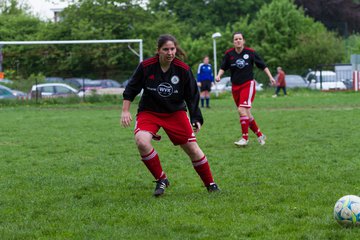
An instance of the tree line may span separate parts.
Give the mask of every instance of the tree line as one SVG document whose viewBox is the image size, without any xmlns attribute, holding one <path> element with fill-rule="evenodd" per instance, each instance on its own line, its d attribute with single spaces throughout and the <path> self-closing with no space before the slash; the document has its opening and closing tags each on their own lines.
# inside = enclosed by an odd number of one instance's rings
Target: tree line
<svg viewBox="0 0 360 240">
<path fill-rule="evenodd" d="M 349 63 L 351 54 L 360 53 L 360 36 L 355 31 L 344 36 L 339 31 L 328 29 L 326 25 L 310 16 L 299 3 L 292 0 L 181 0 L 150 0 L 146 2 L 139 0 L 79 0 L 65 8 L 61 14 L 61 21 L 55 22 L 44 20 L 30 13 L 28 7 L 19 4 L 18 0 L 5 0 L 0 5 L 0 41 L 9 41 L 121 39 L 143 39 L 144 58 L 152 56 L 156 50 L 156 40 L 160 34 L 169 33 L 173 34 L 187 54 L 186 62 L 196 71 L 197 66 L 206 54 L 213 60 L 213 33 L 218 32 L 223 36 L 216 39 L 219 66 L 224 51 L 232 46 L 232 32 L 241 31 L 244 35 L 248 46 L 257 50 L 273 71 L 280 65 L 290 73 L 302 74 L 306 69 L 315 67 L 320 64 Z M 136 44 L 92 44 L 90 45 L 56 45 L 2 46 L 3 68 L 8 78 L 27 78 L 33 74 L 48 76 L 102 78 L 112 78 L 122 82 L 130 77 L 139 60 L 128 48 L 139 49 Z"/>
</svg>

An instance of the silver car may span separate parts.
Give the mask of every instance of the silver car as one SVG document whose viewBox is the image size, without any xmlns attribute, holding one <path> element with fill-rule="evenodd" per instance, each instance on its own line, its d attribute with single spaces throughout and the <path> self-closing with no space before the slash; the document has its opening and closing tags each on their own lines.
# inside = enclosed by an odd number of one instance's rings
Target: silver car
<svg viewBox="0 0 360 240">
<path fill-rule="evenodd" d="M 223 77 L 225 78 L 221 78 L 220 81 L 216 83 L 211 87 L 211 91 L 215 93 L 216 94 L 228 91 L 229 92 L 231 92 L 232 84 L 230 80 L 230 77 Z M 263 91 L 263 85 L 262 83 L 258 83 L 255 79 L 256 87 L 256 91 Z"/>
<path fill-rule="evenodd" d="M 286 86 L 288 88 L 307 88 L 309 85 L 303 77 L 299 75 L 287 75 L 285 76 Z"/>
<path fill-rule="evenodd" d="M 72 87 L 66 84 L 60 83 L 45 83 L 43 84 L 33 85 L 31 89 L 30 94 L 31 98 L 35 98 L 37 94 L 38 98 L 45 98 L 62 97 L 77 96 L 82 97 L 84 93 L 83 91 L 79 91 Z"/>
</svg>

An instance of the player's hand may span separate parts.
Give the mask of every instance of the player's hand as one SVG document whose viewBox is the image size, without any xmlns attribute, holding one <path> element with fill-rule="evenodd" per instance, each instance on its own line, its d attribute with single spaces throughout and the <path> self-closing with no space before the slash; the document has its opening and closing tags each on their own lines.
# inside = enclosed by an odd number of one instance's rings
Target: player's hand
<svg viewBox="0 0 360 240">
<path fill-rule="evenodd" d="M 193 130 L 196 134 L 197 133 L 199 132 L 201 128 L 201 124 L 198 122 L 196 122 L 192 124 L 193 128 Z"/>
<path fill-rule="evenodd" d="M 201 82 L 198 82 L 197 85 L 199 87 L 201 87 L 202 83 L 201 85 Z"/>
<path fill-rule="evenodd" d="M 120 118 L 121 124 L 124 127 L 129 127 L 132 120 L 132 117 L 130 112 L 129 111 L 125 112 L 123 111 L 121 114 L 121 120 Z"/>
<path fill-rule="evenodd" d="M 271 85 L 275 86 L 276 84 L 276 82 L 274 78 L 272 77 L 269 79 L 271 83 Z"/>
<path fill-rule="evenodd" d="M 220 76 L 217 75 L 215 78 L 216 82 L 220 82 Z"/>
</svg>

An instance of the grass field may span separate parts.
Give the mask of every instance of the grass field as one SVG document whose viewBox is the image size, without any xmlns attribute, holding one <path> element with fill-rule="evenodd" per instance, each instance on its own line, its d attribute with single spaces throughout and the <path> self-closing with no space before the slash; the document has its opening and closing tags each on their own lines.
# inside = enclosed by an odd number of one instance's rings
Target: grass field
<svg viewBox="0 0 360 240">
<path fill-rule="evenodd" d="M 255 101 L 253 113 L 261 129 L 268 137 L 266 145 L 261 147 L 257 142 L 254 134 L 250 134 L 250 145 L 245 148 L 236 148 L 232 143 L 240 137 L 240 128 L 237 113 L 229 94 L 211 100 L 212 108 L 203 110 L 205 124 L 197 137 L 199 144 L 208 157 L 216 181 L 222 190 L 220 194 L 207 194 L 186 155 L 177 147 L 173 146 L 162 131 L 163 141 L 154 143 L 171 184 L 162 198 L 153 198 L 154 183 L 151 176 L 141 162 L 133 139 L 132 128 L 125 129 L 119 126 L 120 104 L 86 104 L 19 106 L 0 107 L 1 134 L 0 139 L 0 239 L 315 239 L 359 239 L 360 228 L 348 229 L 340 227 L 333 218 L 333 206 L 341 196 L 351 194 L 359 196 L 360 94 L 351 92 L 325 93 L 306 91 L 291 92 L 289 97 L 271 98 L 272 92 L 259 93 Z M 132 110 L 135 114 L 137 104 L 133 104 Z"/>
</svg>

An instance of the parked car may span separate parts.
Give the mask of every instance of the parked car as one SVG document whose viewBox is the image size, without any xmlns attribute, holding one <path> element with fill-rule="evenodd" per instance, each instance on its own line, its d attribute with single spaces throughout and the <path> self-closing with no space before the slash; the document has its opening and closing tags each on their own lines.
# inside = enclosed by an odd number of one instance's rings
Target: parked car
<svg viewBox="0 0 360 240">
<path fill-rule="evenodd" d="M 35 98 L 37 93 L 37 97 L 44 98 L 61 97 L 78 96 L 82 97 L 84 93 L 83 91 L 79 91 L 72 87 L 66 84 L 60 83 L 45 83 L 43 84 L 33 85 L 29 94 L 31 98 Z"/>
<path fill-rule="evenodd" d="M 19 99 L 26 99 L 28 96 L 28 94 L 24 92 L 17 90 L 11 89 L 14 95 Z"/>
<path fill-rule="evenodd" d="M 45 81 L 48 83 L 64 83 L 64 78 L 60 77 L 45 77 Z"/>
<path fill-rule="evenodd" d="M 219 93 L 226 92 L 226 91 L 231 92 L 232 84 L 230 80 L 230 77 L 223 77 L 225 78 L 221 78 L 221 80 L 213 85 L 211 88 L 211 91 L 215 93 Z M 256 81 L 255 80 L 256 86 L 256 91 L 262 91 L 263 89 L 263 84 Z"/>
<path fill-rule="evenodd" d="M 85 90 L 89 90 L 99 88 L 99 86 L 96 86 L 91 79 L 85 78 L 65 78 L 64 81 L 65 83 L 74 87 L 78 89 Z"/>
<path fill-rule="evenodd" d="M 306 81 L 302 76 L 298 75 L 285 75 L 286 87 L 289 88 L 307 88 L 309 84 Z"/>
<path fill-rule="evenodd" d="M 25 99 L 27 98 L 27 94 L 21 91 L 8 88 L 8 87 L 1 85 L 0 86 L 0 99 Z"/>
<path fill-rule="evenodd" d="M 5 86 L 1 85 L 0 86 L 0 99 L 16 99 L 17 97 L 12 91 L 11 89 Z"/>
<path fill-rule="evenodd" d="M 121 84 L 123 88 L 126 88 L 127 85 L 130 80 L 131 79 L 128 79 L 123 82 Z"/>
<path fill-rule="evenodd" d="M 97 94 L 101 95 L 108 94 L 117 95 L 121 95 L 124 91 L 125 90 L 122 86 L 121 84 L 114 80 L 110 79 L 103 79 L 99 80 L 93 80 L 92 83 L 94 87 L 94 88 L 86 90 L 86 94 Z"/>
<path fill-rule="evenodd" d="M 347 89 L 346 85 L 341 81 L 337 79 L 336 74 L 335 72 L 331 71 L 311 71 L 306 75 L 305 80 L 309 82 L 309 86 L 311 89 L 328 90 L 343 90 Z"/>
<path fill-rule="evenodd" d="M 100 86 L 102 88 L 119 88 L 123 86 L 118 82 L 114 80 L 110 79 L 99 79 L 97 80 L 93 80 L 93 83 L 96 85 Z"/>
</svg>

